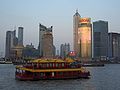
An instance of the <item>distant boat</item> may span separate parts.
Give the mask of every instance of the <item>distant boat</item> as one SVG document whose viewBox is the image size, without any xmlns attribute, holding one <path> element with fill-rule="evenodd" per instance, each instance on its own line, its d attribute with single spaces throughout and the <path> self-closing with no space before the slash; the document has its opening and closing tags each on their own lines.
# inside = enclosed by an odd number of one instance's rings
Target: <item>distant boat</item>
<svg viewBox="0 0 120 90">
<path fill-rule="evenodd" d="M 1 59 L 0 64 L 5 64 L 5 61 L 2 61 Z"/>
<path fill-rule="evenodd" d="M 12 64 L 12 61 L 0 61 L 0 64 Z"/>
<path fill-rule="evenodd" d="M 83 67 L 95 67 L 104 66 L 104 64 L 94 63 L 90 63 L 92 64 L 82 64 Z"/>
<path fill-rule="evenodd" d="M 80 66 L 82 65 L 73 61 L 75 60 L 69 59 L 64 60 L 60 59 L 35 59 L 37 60 L 33 60 L 32 62 L 25 64 L 27 65 L 22 65 L 16 66 L 15 77 L 16 79 L 21 80 L 36 80 L 51 79 L 67 79 L 82 78 L 89 78 L 90 74 L 91 73 L 84 68 Z"/>
</svg>

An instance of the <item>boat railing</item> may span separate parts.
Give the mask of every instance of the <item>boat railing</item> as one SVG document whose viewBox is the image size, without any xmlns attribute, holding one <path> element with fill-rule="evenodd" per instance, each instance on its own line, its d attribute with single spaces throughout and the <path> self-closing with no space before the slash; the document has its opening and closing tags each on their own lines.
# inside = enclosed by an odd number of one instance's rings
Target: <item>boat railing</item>
<svg viewBox="0 0 120 90">
<path fill-rule="evenodd" d="M 29 63 L 22 66 L 29 69 L 57 69 L 70 68 L 81 68 L 81 64 L 75 62 L 73 63 Z"/>
</svg>

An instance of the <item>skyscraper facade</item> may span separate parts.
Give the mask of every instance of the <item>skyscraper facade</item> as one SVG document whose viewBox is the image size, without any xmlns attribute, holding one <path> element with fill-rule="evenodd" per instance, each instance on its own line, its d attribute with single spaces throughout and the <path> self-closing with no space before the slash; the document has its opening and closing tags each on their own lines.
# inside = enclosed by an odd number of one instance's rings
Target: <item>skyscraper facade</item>
<svg viewBox="0 0 120 90">
<path fill-rule="evenodd" d="M 42 46 L 43 52 L 43 57 L 49 58 L 53 58 L 54 54 L 54 50 L 53 39 L 52 33 L 48 32 L 44 33 L 46 34 L 43 34 L 42 40 L 42 44 L 43 48 Z"/>
<path fill-rule="evenodd" d="M 93 23 L 93 40 L 94 46 L 93 44 L 93 49 L 94 57 L 93 55 L 94 58 L 107 57 L 108 55 L 108 22 L 106 21 L 100 21 L 102 20 L 94 22 Z"/>
<path fill-rule="evenodd" d="M 60 56 L 63 58 L 65 58 L 68 54 L 70 51 L 70 44 L 68 43 L 69 44 L 64 43 L 66 44 L 61 44 L 60 49 Z"/>
<path fill-rule="evenodd" d="M 18 39 L 16 36 L 16 30 L 12 31 L 7 31 L 6 34 L 6 44 L 5 53 L 5 57 L 9 59 L 11 58 L 14 59 L 12 58 L 22 57 L 23 41 L 23 27 L 18 27 Z"/>
<path fill-rule="evenodd" d="M 61 44 L 60 49 L 60 57 L 64 58 L 65 54 L 64 56 L 64 44 Z"/>
<path fill-rule="evenodd" d="M 10 58 L 11 57 L 11 53 L 12 49 L 16 44 L 17 43 L 16 38 L 16 30 L 12 31 L 7 31 L 6 34 L 6 42 L 5 55 L 6 58 Z"/>
<path fill-rule="evenodd" d="M 89 18 L 81 18 L 78 12 L 77 11 L 73 17 L 73 28 L 74 36 L 73 34 L 74 38 L 74 51 L 76 52 L 77 56 L 77 57 L 82 58 L 91 58 L 92 56 L 92 30 L 91 19 Z"/>
<path fill-rule="evenodd" d="M 78 31 L 80 18 L 81 17 L 77 10 L 76 11 L 76 12 L 73 17 L 73 46 L 74 44 L 73 48 L 74 50 L 78 55 L 79 51 L 78 40 Z"/>
<path fill-rule="evenodd" d="M 80 21 L 78 31 L 78 41 L 79 55 L 81 58 L 91 58 L 92 56 L 92 30 L 91 19 L 89 18 L 81 18 Z"/>
<path fill-rule="evenodd" d="M 23 27 L 18 27 L 18 44 L 19 46 L 23 46 Z"/>
<path fill-rule="evenodd" d="M 39 46 L 38 46 L 40 57 L 44 56 L 43 55 L 43 35 L 47 32 L 51 33 L 52 35 L 52 27 L 53 29 L 52 25 L 50 28 L 48 28 L 45 26 L 41 24 L 39 24 Z"/>
<path fill-rule="evenodd" d="M 112 32 L 108 34 L 108 40 L 109 44 L 108 45 L 108 56 L 111 58 L 116 58 L 114 59 L 120 58 L 119 51 L 120 53 L 120 34 L 118 33 L 114 33 Z"/>
<path fill-rule="evenodd" d="M 53 56 L 56 56 L 56 48 L 54 44 L 53 47 Z"/>
</svg>

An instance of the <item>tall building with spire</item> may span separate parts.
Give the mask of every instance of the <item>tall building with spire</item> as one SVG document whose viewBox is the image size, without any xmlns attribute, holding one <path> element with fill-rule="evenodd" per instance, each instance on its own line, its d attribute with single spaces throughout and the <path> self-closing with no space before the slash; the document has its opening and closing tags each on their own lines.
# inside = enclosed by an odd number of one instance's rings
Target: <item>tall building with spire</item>
<svg viewBox="0 0 120 90">
<path fill-rule="evenodd" d="M 74 36 L 73 34 L 74 38 L 74 51 L 76 52 L 77 56 L 77 57 L 82 58 L 91 58 L 92 56 L 92 28 L 91 19 L 89 18 L 81 18 L 80 14 L 79 14 L 77 10 L 75 14 L 73 17 L 73 32 Z"/>
<path fill-rule="evenodd" d="M 78 53 L 79 52 L 78 47 L 78 30 L 80 17 L 81 17 L 79 13 L 78 14 L 78 10 L 76 10 L 76 12 L 73 17 L 73 44 L 74 46 L 73 47 L 75 52 Z"/>
</svg>

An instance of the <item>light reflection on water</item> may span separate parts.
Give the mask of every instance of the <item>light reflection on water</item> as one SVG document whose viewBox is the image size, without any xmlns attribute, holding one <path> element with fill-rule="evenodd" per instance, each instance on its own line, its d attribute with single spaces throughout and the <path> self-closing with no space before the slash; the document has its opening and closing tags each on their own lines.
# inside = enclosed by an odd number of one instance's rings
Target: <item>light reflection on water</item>
<svg viewBox="0 0 120 90">
<path fill-rule="evenodd" d="M 10 64 L 0 64 L 0 90 L 31 90 L 120 90 L 120 79 L 119 81 L 120 73 L 120 65 L 118 64 L 113 64 L 105 65 L 105 67 L 91 67 L 87 68 L 91 73 L 91 78 L 89 79 L 77 79 L 61 80 L 49 80 L 33 81 L 21 81 L 15 80 L 15 76 L 14 74 L 15 70 L 14 65 Z"/>
</svg>

